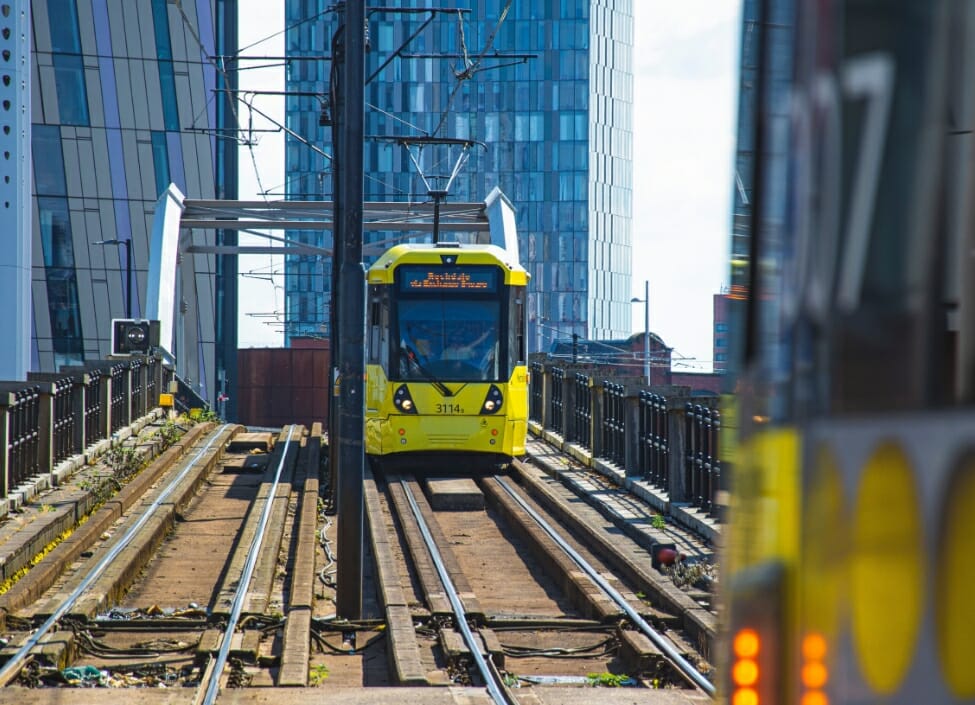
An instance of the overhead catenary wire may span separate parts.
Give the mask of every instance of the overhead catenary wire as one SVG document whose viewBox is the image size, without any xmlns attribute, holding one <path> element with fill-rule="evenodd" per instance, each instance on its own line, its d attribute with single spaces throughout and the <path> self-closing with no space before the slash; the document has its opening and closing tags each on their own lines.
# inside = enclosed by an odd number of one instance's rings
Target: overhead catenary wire
<svg viewBox="0 0 975 705">
<path fill-rule="evenodd" d="M 437 135 L 443 126 L 450 111 L 454 100 L 464 81 L 472 78 L 480 70 L 480 64 L 484 57 L 493 45 L 494 40 L 510 9 L 513 0 L 507 0 L 484 46 L 475 60 L 469 59 L 463 27 L 463 14 L 459 12 L 457 17 L 459 37 L 463 55 L 464 68 L 459 71 L 455 69 L 454 74 L 457 81 L 448 98 L 446 105 L 441 113 L 440 120 L 431 135 Z"/>
</svg>

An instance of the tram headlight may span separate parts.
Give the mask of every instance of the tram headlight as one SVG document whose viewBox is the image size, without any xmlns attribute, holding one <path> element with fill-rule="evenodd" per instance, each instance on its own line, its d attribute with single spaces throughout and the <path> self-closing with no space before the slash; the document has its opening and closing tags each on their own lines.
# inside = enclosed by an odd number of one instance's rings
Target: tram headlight
<svg viewBox="0 0 975 705">
<path fill-rule="evenodd" d="M 405 414 L 418 414 L 417 410 L 409 392 L 408 388 L 405 384 L 399 386 L 396 390 L 393 396 L 393 402 L 395 407 L 401 412 Z"/>
<path fill-rule="evenodd" d="M 480 414 L 494 414 L 500 409 L 503 403 L 503 396 L 501 391 L 496 385 L 492 384 L 489 389 L 480 411 Z"/>
</svg>

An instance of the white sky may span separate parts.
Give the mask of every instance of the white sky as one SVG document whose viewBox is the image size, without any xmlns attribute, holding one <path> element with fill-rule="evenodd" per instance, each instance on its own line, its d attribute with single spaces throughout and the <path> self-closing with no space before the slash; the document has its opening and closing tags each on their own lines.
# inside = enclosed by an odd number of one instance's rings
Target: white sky
<svg viewBox="0 0 975 705">
<path fill-rule="evenodd" d="M 643 298 L 645 281 L 650 281 L 650 328 L 681 356 L 694 359 L 690 367 L 710 369 L 712 354 L 712 296 L 727 284 L 733 156 L 735 144 L 738 55 L 741 0 L 681 0 L 634 0 L 635 28 L 634 184 L 632 296 Z M 284 343 L 279 324 L 273 326 L 275 312 L 283 315 L 283 276 L 260 279 L 244 273 L 266 274 L 283 268 L 266 256 L 241 256 L 239 347 L 279 347 Z M 256 146 L 240 150 L 240 199 L 261 198 L 255 171 L 271 200 L 283 197 L 283 133 L 262 133 Z M 263 0 L 241 0 L 240 43 L 243 48 L 283 29 L 283 6 Z M 241 87 L 283 90 L 283 67 L 241 72 Z M 242 52 L 249 56 L 281 56 L 284 52 L 282 34 Z M 283 98 L 259 97 L 254 105 L 283 121 Z M 644 304 L 634 303 L 632 331 L 643 330 Z M 266 240 L 241 237 L 241 244 L 266 244 Z M 254 127 L 267 127 L 267 122 L 255 116 Z M 247 123 L 246 110 L 240 113 L 242 125 Z"/>
</svg>

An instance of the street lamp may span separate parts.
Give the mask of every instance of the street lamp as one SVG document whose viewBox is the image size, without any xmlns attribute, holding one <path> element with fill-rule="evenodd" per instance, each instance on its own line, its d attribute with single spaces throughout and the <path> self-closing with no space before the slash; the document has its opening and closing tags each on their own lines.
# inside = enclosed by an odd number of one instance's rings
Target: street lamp
<svg viewBox="0 0 975 705">
<path fill-rule="evenodd" d="M 644 302 L 645 313 L 644 322 L 645 326 L 644 345 L 644 374 L 648 387 L 650 384 L 650 341 L 649 318 L 649 281 L 645 279 L 645 297 L 642 299 L 635 297 L 630 300 L 634 303 Z"/>
<path fill-rule="evenodd" d="M 126 252 L 126 318 L 132 319 L 132 266 L 131 243 L 131 237 L 123 240 L 116 239 L 97 241 L 92 243 L 96 245 L 124 245 Z"/>
</svg>

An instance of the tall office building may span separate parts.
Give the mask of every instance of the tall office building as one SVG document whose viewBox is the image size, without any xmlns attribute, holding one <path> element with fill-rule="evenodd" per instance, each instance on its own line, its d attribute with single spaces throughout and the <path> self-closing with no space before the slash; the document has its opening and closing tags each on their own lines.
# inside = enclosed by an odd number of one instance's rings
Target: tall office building
<svg viewBox="0 0 975 705">
<path fill-rule="evenodd" d="M 214 56 L 231 53 L 236 47 L 236 1 L 188 0 L 175 4 L 166 0 L 16 0 L 13 15 L 20 15 L 32 41 L 30 49 L 29 100 L 25 101 L 33 176 L 22 179 L 16 203 L 29 203 L 28 224 L 0 220 L 5 243 L 27 241 L 31 266 L 31 305 L 19 313 L 3 307 L 0 317 L 5 325 L 20 326 L 25 313 L 29 318 L 29 371 L 49 372 L 106 358 L 111 352 L 111 319 L 144 316 L 149 266 L 150 233 L 157 198 L 172 182 L 189 198 L 233 198 L 236 194 L 236 142 L 219 138 L 216 126 L 234 124 L 219 88 L 225 83 Z M 176 359 L 178 372 L 205 398 L 213 399 L 222 354 L 218 341 L 217 281 L 222 265 L 211 255 L 183 255 L 177 276 L 175 341 L 166 346 Z M 184 235 L 184 244 L 215 244 L 213 230 Z M 16 247 L 0 249 L 0 268 L 16 266 Z M 7 9 L 11 0 L 0 0 Z"/>
<path fill-rule="evenodd" d="M 448 188 L 447 202 L 481 201 L 498 185 L 515 206 L 522 260 L 532 275 L 529 297 L 529 349 L 544 350 L 558 337 L 611 338 L 624 336 L 630 329 L 632 172 L 632 96 L 633 0 L 549 0 L 534 2 L 503 0 L 464 0 L 454 3 L 403 0 L 396 9 L 371 8 L 367 20 L 364 199 L 377 201 L 430 202 L 429 191 Z M 327 0 L 287 0 L 287 105 L 286 196 L 292 200 L 333 199 L 331 164 L 318 150 L 331 151 L 329 110 L 331 40 L 340 22 Z M 286 264 L 286 336 L 327 335 L 330 262 L 323 257 L 291 257 Z M 402 138 L 433 137 L 472 141 L 468 160 L 450 182 L 461 148 L 452 144 L 400 144 Z M 294 233 L 291 237 L 331 249 L 331 233 Z M 387 242 L 390 234 L 367 233 L 367 240 Z"/>
</svg>

